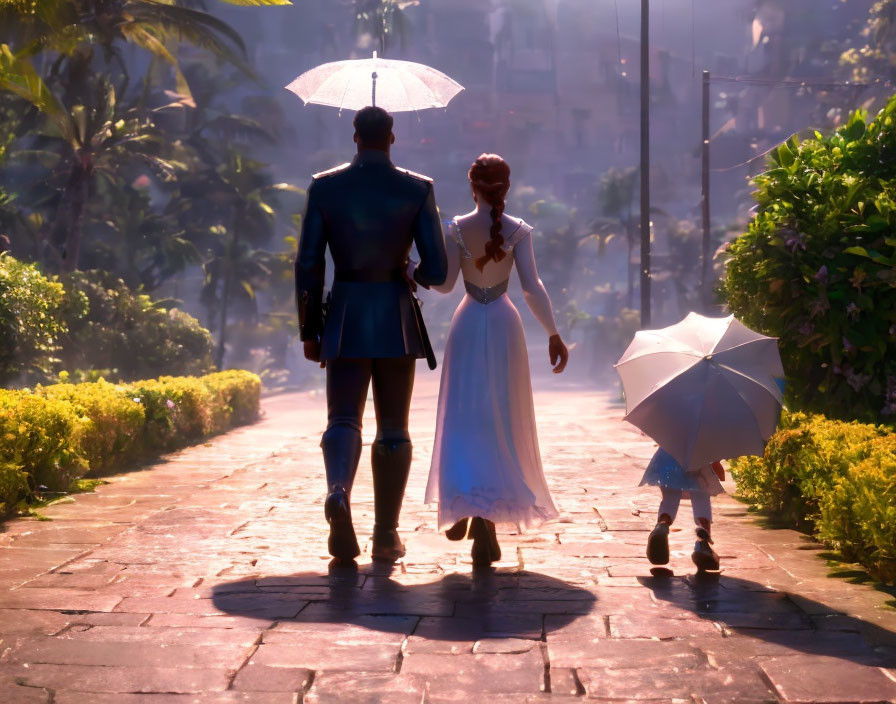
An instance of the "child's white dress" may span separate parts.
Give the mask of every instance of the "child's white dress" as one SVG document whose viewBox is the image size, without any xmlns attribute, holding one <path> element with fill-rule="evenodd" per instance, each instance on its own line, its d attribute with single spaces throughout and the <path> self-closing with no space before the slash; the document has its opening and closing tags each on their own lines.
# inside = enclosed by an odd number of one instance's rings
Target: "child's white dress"
<svg viewBox="0 0 896 704">
<path fill-rule="evenodd" d="M 456 218 L 448 227 L 448 276 L 445 284 L 434 288 L 442 292 L 451 291 L 461 270 L 467 293 L 453 315 L 444 355 L 432 460 L 425 498 L 427 503 L 438 502 L 438 526 L 443 530 L 462 518 L 476 516 L 520 529 L 535 526 L 558 515 L 545 480 L 539 452 L 528 357 L 522 322 L 519 313 L 506 294 L 510 269 L 515 265 L 529 306 L 550 335 L 556 333 L 550 300 L 536 272 L 530 225 L 505 218 L 505 260 L 487 263 L 482 272 L 477 270 Z"/>
</svg>

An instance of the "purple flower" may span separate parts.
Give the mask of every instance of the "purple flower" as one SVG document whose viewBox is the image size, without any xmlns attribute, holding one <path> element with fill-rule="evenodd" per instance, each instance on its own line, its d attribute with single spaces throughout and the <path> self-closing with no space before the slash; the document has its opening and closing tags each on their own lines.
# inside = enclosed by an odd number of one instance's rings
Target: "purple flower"
<svg viewBox="0 0 896 704">
<path fill-rule="evenodd" d="M 811 335 L 814 330 L 814 325 L 810 321 L 806 320 L 798 326 L 798 331 L 800 335 L 806 336 Z"/>
<path fill-rule="evenodd" d="M 166 402 L 166 406 L 170 409 L 174 409 L 176 404 L 170 399 L 167 399 Z"/>
<path fill-rule="evenodd" d="M 859 316 L 860 308 L 853 302 L 851 302 L 846 309 L 847 314 L 850 319 L 854 320 Z"/>
<path fill-rule="evenodd" d="M 823 285 L 828 283 L 828 271 L 826 265 L 822 265 L 814 276 L 817 281 Z"/>
<path fill-rule="evenodd" d="M 855 345 L 851 343 L 849 339 L 845 336 L 842 336 L 841 340 L 842 340 L 843 347 L 845 352 L 849 353 L 855 350 Z"/>
<path fill-rule="evenodd" d="M 792 253 L 796 253 L 797 250 L 806 250 L 806 235 L 803 233 L 793 233 L 785 241 L 785 245 Z M 788 230 L 789 232 L 793 232 L 792 230 Z"/>
</svg>

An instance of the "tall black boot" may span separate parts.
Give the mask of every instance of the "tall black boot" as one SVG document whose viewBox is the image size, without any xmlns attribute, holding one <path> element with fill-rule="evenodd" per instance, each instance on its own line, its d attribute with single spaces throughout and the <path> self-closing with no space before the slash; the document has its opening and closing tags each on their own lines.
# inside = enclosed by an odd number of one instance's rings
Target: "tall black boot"
<svg viewBox="0 0 896 704">
<path fill-rule="evenodd" d="M 329 552 L 333 557 L 346 562 L 351 561 L 361 553 L 353 527 L 349 500 L 360 456 L 362 443 L 360 430 L 345 425 L 336 425 L 327 429 L 321 441 L 328 485 L 328 493 L 325 503 L 325 515 L 330 527 L 328 546 Z"/>
<path fill-rule="evenodd" d="M 405 555 L 405 548 L 397 532 L 398 520 L 411 465 L 412 445 L 409 440 L 376 440 L 372 445 L 371 462 L 372 466 L 375 504 L 375 519 L 371 555 L 374 560 L 394 562 Z"/>
</svg>

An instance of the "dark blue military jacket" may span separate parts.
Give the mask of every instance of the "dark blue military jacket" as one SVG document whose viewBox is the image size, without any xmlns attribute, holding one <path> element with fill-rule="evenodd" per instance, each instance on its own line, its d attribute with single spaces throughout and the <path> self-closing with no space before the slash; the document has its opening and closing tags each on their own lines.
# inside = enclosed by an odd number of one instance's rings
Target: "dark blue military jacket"
<svg viewBox="0 0 896 704">
<path fill-rule="evenodd" d="M 394 166 L 382 150 L 361 150 L 352 162 L 315 176 L 309 189 L 295 269 L 301 340 L 321 340 L 321 358 L 376 358 L 410 356 L 424 357 L 424 348 L 410 290 L 401 273 L 413 243 L 421 259 L 413 278 L 426 287 L 444 282 L 447 268 L 444 241 L 431 179 Z M 325 275 L 325 251 L 328 246 L 335 266 L 331 300 L 323 326 L 322 299 Z"/>
</svg>

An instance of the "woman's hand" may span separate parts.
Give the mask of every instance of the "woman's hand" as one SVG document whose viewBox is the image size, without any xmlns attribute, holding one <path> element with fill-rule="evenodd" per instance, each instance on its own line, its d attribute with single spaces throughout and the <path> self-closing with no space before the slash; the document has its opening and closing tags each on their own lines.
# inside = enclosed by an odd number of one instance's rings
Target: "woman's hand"
<svg viewBox="0 0 896 704">
<path fill-rule="evenodd" d="M 553 366 L 553 372 L 557 374 L 561 373 L 565 368 L 568 361 L 568 350 L 566 346 L 563 342 L 559 334 L 555 334 L 549 337 L 549 353 L 551 365 Z"/>
<path fill-rule="evenodd" d="M 419 263 L 409 258 L 405 260 L 403 268 L 403 275 L 405 280 L 408 284 L 412 292 L 416 292 L 418 288 L 418 285 L 414 278 L 414 273 Z"/>
</svg>

